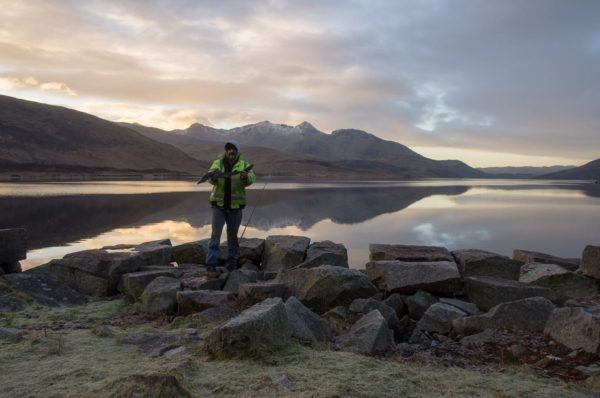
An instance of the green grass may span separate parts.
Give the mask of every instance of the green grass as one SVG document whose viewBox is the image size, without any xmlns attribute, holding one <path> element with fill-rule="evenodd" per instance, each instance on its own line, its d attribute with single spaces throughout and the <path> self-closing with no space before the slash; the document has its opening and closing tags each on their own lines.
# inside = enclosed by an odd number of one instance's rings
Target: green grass
<svg viewBox="0 0 600 398">
<path fill-rule="evenodd" d="M 333 397 L 566 397 L 584 397 L 568 384 L 558 380 L 537 377 L 517 367 L 500 372 L 486 374 L 458 368 L 441 368 L 409 364 L 326 350 L 319 351 L 294 343 L 284 350 L 256 360 L 212 360 L 198 348 L 188 349 L 185 353 L 171 357 L 150 358 L 139 353 L 135 347 L 120 345 L 118 336 L 125 334 L 129 328 L 140 328 L 143 324 L 125 324 L 115 327 L 116 335 L 111 338 L 101 338 L 92 333 L 91 327 L 129 312 L 131 307 L 119 300 L 100 302 L 64 310 L 32 308 L 20 313 L 0 315 L 0 325 L 18 327 L 26 331 L 24 339 L 17 343 L 0 342 L 0 397 L 110 397 L 121 391 L 129 390 L 115 387 L 121 379 L 129 375 L 162 373 L 176 376 L 192 396 L 205 397 Z M 294 384 L 286 392 L 270 380 L 269 372 L 283 372 Z M 85 329 L 59 329 L 66 322 L 80 323 Z M 181 319 L 172 326 L 162 326 L 166 330 L 173 330 L 174 326 L 189 327 L 189 323 Z M 144 395 L 143 391 L 137 396 L 155 396 L 156 390 L 146 390 Z"/>
</svg>

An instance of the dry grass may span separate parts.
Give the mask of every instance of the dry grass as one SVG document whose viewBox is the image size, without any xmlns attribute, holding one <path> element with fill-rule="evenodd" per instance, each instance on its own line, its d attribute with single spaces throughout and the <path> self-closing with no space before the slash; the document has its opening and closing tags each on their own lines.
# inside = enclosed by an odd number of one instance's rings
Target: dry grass
<svg viewBox="0 0 600 398">
<path fill-rule="evenodd" d="M 171 357 L 151 358 L 142 354 L 134 347 L 119 344 L 119 336 L 135 325 L 122 325 L 115 327 L 116 337 L 102 339 L 91 332 L 92 326 L 113 319 L 116 312 L 122 316 L 131 308 L 119 300 L 108 302 L 94 303 L 66 310 L 54 310 L 31 308 L 21 313 L 0 315 L 0 326 L 10 325 L 26 330 L 25 338 L 17 343 L 0 342 L 0 397 L 109 397 L 127 391 L 137 391 L 136 396 L 161 396 L 155 388 L 139 389 L 124 388 L 120 380 L 131 375 L 167 374 L 175 376 L 192 396 L 205 397 L 334 397 L 581 397 L 585 396 L 570 385 L 555 379 L 540 378 L 516 367 L 501 373 L 481 373 L 458 368 L 442 368 L 418 366 L 382 360 L 341 352 L 315 350 L 295 344 L 284 350 L 258 360 L 211 360 L 198 349 L 188 349 L 185 353 Z M 271 372 L 282 372 L 294 383 L 288 391 L 272 382 L 269 376 Z M 66 322 L 79 323 L 79 329 L 60 328 Z M 171 327 L 189 327 L 189 323 L 180 319 Z"/>
</svg>

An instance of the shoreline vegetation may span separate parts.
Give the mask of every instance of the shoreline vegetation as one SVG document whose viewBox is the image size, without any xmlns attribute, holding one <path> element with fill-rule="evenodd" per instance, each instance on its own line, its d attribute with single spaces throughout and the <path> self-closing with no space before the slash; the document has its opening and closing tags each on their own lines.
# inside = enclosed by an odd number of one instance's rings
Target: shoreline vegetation
<svg viewBox="0 0 600 398">
<path fill-rule="evenodd" d="M 207 240 L 172 246 L 169 239 L 133 245 L 118 245 L 74 253 L 22 273 L 19 264 L 28 249 L 25 229 L 0 230 L 0 356 L 3 366 L 0 378 L 3 397 L 64 397 L 185 397 L 208 396 L 273 397 L 282 395 L 303 397 L 462 396 L 509 397 L 592 397 L 600 388 L 600 321 L 593 312 L 600 306 L 600 246 L 586 246 L 581 258 L 572 259 L 516 249 L 512 258 L 476 249 L 449 251 L 443 247 L 370 244 L 370 259 L 364 270 L 349 269 L 346 247 L 330 241 L 314 242 L 302 236 L 274 236 L 241 240 L 238 270 L 221 269 L 221 277 L 207 280 L 204 262 Z"/>
</svg>

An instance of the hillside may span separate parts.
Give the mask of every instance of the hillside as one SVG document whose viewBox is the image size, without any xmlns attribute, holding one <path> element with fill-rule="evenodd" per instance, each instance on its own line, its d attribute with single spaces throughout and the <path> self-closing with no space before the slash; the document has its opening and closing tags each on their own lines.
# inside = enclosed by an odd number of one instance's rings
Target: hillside
<svg viewBox="0 0 600 398">
<path fill-rule="evenodd" d="M 566 170 L 542 175 L 538 178 L 549 179 L 567 179 L 596 180 L 600 180 L 600 158 L 595 160 L 581 166 Z"/>
<path fill-rule="evenodd" d="M 527 166 L 518 166 L 494 167 L 476 168 L 479 170 L 497 177 L 506 178 L 534 178 L 542 175 L 575 168 L 577 166 L 561 166 L 557 165 L 555 166 L 545 166 L 541 167 Z"/>
<path fill-rule="evenodd" d="M 131 172 L 172 173 L 198 173 L 206 168 L 206 163 L 188 156 L 175 147 L 154 141 L 132 130 L 98 117 L 66 108 L 27 101 L 0 95 L 0 172 L 10 173 L 29 172 L 82 173 L 109 172 L 117 174 Z"/>
</svg>

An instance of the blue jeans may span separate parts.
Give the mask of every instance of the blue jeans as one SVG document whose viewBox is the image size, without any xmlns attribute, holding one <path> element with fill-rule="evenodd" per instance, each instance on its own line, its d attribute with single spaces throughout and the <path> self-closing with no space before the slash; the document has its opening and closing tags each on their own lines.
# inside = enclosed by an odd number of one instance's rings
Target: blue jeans
<svg viewBox="0 0 600 398">
<path fill-rule="evenodd" d="M 237 236 L 242 219 L 242 209 L 237 209 L 225 210 L 216 206 L 212 206 L 212 232 L 206 259 L 206 265 L 213 268 L 218 266 L 220 250 L 220 241 L 223 228 L 226 223 L 227 227 L 227 234 L 228 250 L 227 267 L 235 269 L 237 266 L 237 257 L 239 249 L 239 244 Z"/>
</svg>

